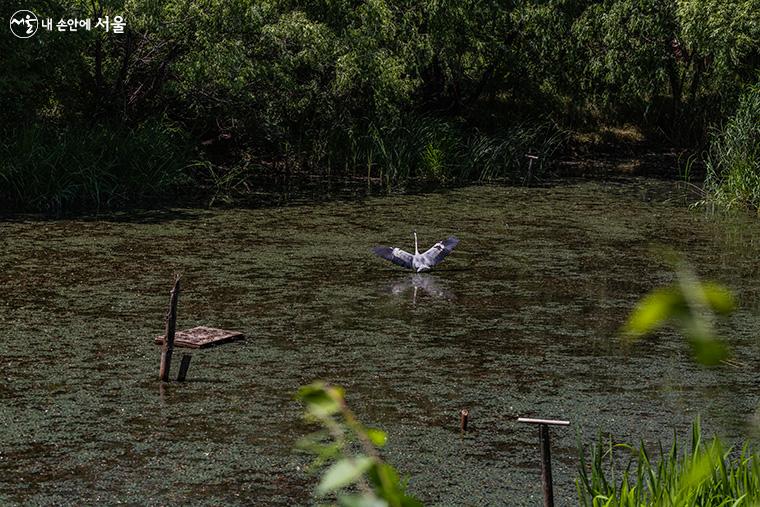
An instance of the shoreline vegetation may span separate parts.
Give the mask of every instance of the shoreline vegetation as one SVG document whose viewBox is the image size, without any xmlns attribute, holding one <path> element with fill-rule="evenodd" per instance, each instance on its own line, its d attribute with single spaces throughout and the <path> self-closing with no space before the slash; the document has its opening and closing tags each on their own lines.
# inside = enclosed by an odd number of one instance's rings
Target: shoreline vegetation
<svg viewBox="0 0 760 507">
<path fill-rule="evenodd" d="M 42 32 L 32 39 L 5 38 L 0 43 L 8 78 L 0 81 L 0 207 L 5 211 L 63 214 L 120 209 L 190 199 L 209 205 L 252 198 L 261 179 L 276 188 L 298 180 L 367 181 L 386 191 L 401 191 L 416 186 L 439 187 L 486 181 L 532 184 L 572 150 L 570 138 L 602 139 L 626 124 L 640 143 L 688 155 L 668 175 L 694 175 L 694 165 L 706 166 L 706 179 L 690 181 L 704 190 L 705 200 L 727 208 L 759 209 L 760 175 L 757 135 L 760 28 L 756 22 L 758 0 L 700 1 L 608 0 L 601 2 L 517 2 L 506 7 L 498 3 L 468 2 L 413 3 L 379 0 L 359 4 L 275 0 L 196 3 L 179 0 L 104 3 L 99 1 L 77 8 L 79 17 L 116 13 L 128 20 L 124 34 L 88 30 L 75 33 Z M 52 1 L 45 16 L 73 15 L 65 2 Z"/>
<path fill-rule="evenodd" d="M 454 158 L 443 164 L 440 153 L 432 151 L 429 144 L 412 143 L 407 153 L 395 153 L 380 162 L 372 157 L 378 152 L 381 159 L 387 155 L 380 150 L 362 153 L 368 163 L 339 172 L 329 167 L 309 169 L 283 161 L 252 161 L 246 158 L 231 166 L 214 165 L 210 161 L 192 158 L 193 148 L 180 131 L 164 130 L 156 124 L 142 126 L 134 131 L 107 128 L 69 133 L 33 127 L 15 132 L 0 145 L 0 181 L 0 212 L 8 215 L 38 213 L 54 217 L 179 206 L 185 207 L 264 206 L 287 204 L 292 198 L 318 201 L 344 197 L 425 192 L 478 184 L 537 185 L 559 178 L 605 179 L 609 177 L 642 175 L 689 182 L 696 191 L 695 205 L 756 212 L 760 206 L 760 175 L 746 158 L 737 163 L 736 151 L 729 151 L 732 161 L 713 151 L 722 150 L 727 136 L 717 129 L 712 132 L 713 142 L 705 160 L 698 160 L 689 149 L 650 144 L 632 126 L 602 128 L 592 132 L 570 132 L 550 123 L 528 127 L 518 126 L 499 138 L 483 135 L 452 141 Z M 91 143 L 107 142 L 110 150 L 91 151 Z M 744 135 L 747 152 L 755 148 Z M 528 143 L 540 139 L 539 150 Z"/>
</svg>

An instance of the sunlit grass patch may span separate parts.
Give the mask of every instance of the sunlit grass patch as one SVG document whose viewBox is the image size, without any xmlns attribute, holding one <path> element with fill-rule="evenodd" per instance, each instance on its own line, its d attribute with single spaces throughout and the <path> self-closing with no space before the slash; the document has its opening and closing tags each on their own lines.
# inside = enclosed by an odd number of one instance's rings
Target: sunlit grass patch
<svg viewBox="0 0 760 507">
<path fill-rule="evenodd" d="M 719 130 L 714 131 L 711 138 L 710 150 L 706 163 L 707 174 L 704 186 L 706 193 L 705 203 L 714 202 L 726 208 L 748 208 L 760 211 L 760 85 L 755 85 L 743 96 L 736 114 Z"/>
<path fill-rule="evenodd" d="M 610 441 L 604 442 L 601 438 L 589 449 L 581 447 L 579 475 L 576 482 L 580 506 L 589 507 L 645 506 L 680 507 L 754 506 L 760 504 L 760 458 L 746 443 L 739 452 L 725 448 L 717 438 L 704 442 L 699 420 L 693 422 L 691 444 L 687 449 L 675 438 L 667 453 L 659 443 L 656 454 L 651 454 L 642 443 L 638 449 L 626 444 L 614 444 Z"/>
</svg>

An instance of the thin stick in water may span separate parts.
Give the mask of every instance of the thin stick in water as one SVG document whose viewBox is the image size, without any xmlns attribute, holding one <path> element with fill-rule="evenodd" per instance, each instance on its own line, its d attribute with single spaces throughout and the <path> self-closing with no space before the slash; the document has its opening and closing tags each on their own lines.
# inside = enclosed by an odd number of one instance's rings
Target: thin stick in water
<svg viewBox="0 0 760 507">
<path fill-rule="evenodd" d="M 180 290 L 180 275 L 175 275 L 175 281 L 174 286 L 171 292 L 169 308 L 166 318 L 166 325 L 164 339 L 162 348 L 159 375 L 159 379 L 164 382 L 168 382 L 172 355 L 173 351 L 176 328 L 177 310 L 178 299 Z"/>
<path fill-rule="evenodd" d="M 177 382 L 184 382 L 187 374 L 192 356 L 191 354 L 183 354 L 181 360 L 180 366 L 177 378 Z"/>
<path fill-rule="evenodd" d="M 460 411 L 460 428 L 462 432 L 466 432 L 468 427 L 469 413 L 469 409 L 465 408 Z"/>
</svg>

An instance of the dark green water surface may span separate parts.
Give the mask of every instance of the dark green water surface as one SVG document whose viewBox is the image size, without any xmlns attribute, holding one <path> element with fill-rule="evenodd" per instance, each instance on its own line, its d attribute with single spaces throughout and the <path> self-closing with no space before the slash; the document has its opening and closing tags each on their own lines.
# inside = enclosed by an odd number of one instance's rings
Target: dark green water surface
<svg viewBox="0 0 760 507">
<path fill-rule="evenodd" d="M 0 222 L 0 504 L 311 505 L 316 478 L 303 470 L 311 458 L 292 450 L 297 439 L 309 431 L 292 396 L 300 385 L 319 379 L 342 384 L 357 415 L 389 433 L 385 457 L 411 478 L 409 489 L 429 505 L 541 505 L 536 429 L 516 424 L 516 416 L 567 418 L 574 426 L 552 431 L 557 505 L 570 505 L 575 501 L 576 430 L 590 443 L 598 430 L 620 441 L 671 439 L 674 428 L 686 438 L 691 420 L 700 413 L 706 428 L 733 443 L 750 434 L 760 392 L 758 221 L 708 216 L 688 209 L 674 183 L 632 178 L 623 182 L 564 182 L 544 188 L 466 188 L 443 193 L 277 208 L 132 213 L 91 220 L 12 219 Z M 701 277 L 725 283 L 737 294 L 741 309 L 719 327 L 734 351 L 734 366 L 705 369 L 694 365 L 684 342 L 669 329 L 626 350 L 614 335 L 638 297 L 673 277 L 651 245 L 665 245 L 682 252 Z M 206 325 L 244 331 L 247 341 L 194 352 L 187 384 L 158 385 L 158 352 L 152 338 L 161 333 L 173 272 L 183 273 L 179 328 Z M 458 234 L 462 243 L 438 271 L 418 278 L 370 255 L 369 248 L 381 243 L 410 248 L 414 228 L 426 247 L 449 234 Z M 459 435 L 459 409 L 470 408 L 472 432 Z"/>
</svg>

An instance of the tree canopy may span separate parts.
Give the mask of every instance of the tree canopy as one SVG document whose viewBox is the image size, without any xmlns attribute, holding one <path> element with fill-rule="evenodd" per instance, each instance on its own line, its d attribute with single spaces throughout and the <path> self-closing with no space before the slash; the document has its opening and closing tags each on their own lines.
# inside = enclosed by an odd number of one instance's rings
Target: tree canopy
<svg viewBox="0 0 760 507">
<path fill-rule="evenodd" d="M 179 135 L 196 157 L 216 163 L 239 158 L 269 163 L 287 160 L 292 166 L 310 169 L 378 164 L 378 158 L 364 153 L 363 140 L 375 133 L 401 132 L 418 117 L 447 124 L 466 147 L 476 133 L 494 134 L 514 126 L 547 122 L 572 127 L 625 121 L 672 142 L 694 145 L 706 140 L 709 127 L 732 113 L 743 90 L 757 81 L 760 64 L 760 0 L 516 0 L 512 1 L 392 0 L 39 0 L 31 4 L 10 0 L 5 10 L 32 9 L 42 18 L 121 16 L 128 22 L 123 34 L 94 29 L 65 32 L 41 30 L 31 39 L 0 38 L 0 57 L 5 71 L 0 78 L 0 118 L 10 140 L 31 126 L 58 132 L 80 128 L 139 129 L 148 122 L 160 122 L 172 136 Z M 416 152 L 448 153 L 435 143 L 416 148 Z"/>
</svg>

